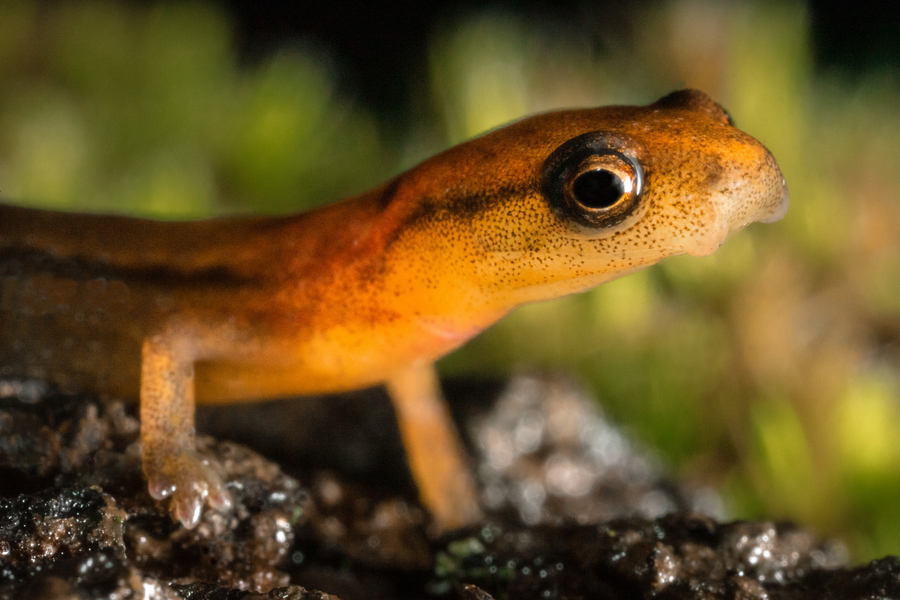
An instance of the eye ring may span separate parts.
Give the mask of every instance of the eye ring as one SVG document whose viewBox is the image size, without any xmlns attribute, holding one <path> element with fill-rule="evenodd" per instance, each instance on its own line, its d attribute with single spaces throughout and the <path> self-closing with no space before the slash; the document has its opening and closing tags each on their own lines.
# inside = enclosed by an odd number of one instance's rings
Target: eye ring
<svg viewBox="0 0 900 600">
<path fill-rule="evenodd" d="M 638 210 L 644 182 L 644 174 L 638 162 L 631 154 L 635 153 L 626 141 L 606 132 L 593 132 L 573 138 L 564 143 L 549 156 L 544 166 L 544 193 L 558 213 L 567 218 L 594 229 L 614 226 L 622 223 Z"/>
</svg>

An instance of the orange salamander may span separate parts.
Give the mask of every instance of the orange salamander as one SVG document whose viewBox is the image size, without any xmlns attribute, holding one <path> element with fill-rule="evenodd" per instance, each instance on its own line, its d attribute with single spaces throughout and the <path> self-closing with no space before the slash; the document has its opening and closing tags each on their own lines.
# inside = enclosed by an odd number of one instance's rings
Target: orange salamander
<svg viewBox="0 0 900 600">
<path fill-rule="evenodd" d="M 419 495 L 440 529 L 474 523 L 480 516 L 477 494 L 461 445 L 440 394 L 433 363 L 520 305 L 580 292 L 679 254 L 709 255 L 732 233 L 755 221 L 771 222 L 783 217 L 789 203 L 786 185 L 774 158 L 764 146 L 735 127 L 727 113 L 702 92 L 685 89 L 644 107 L 616 106 L 556 112 L 526 118 L 445 151 L 370 192 L 305 213 L 278 217 L 222 218 L 192 222 L 163 222 L 118 216 L 87 215 L 0 205 L 0 376 L 7 379 L 48 381 L 62 390 L 140 399 L 142 465 L 153 498 L 171 497 L 171 514 L 188 528 L 197 524 L 204 504 L 225 511 L 231 500 L 216 468 L 194 451 L 194 405 L 326 393 L 385 384 L 392 398 Z"/>
</svg>

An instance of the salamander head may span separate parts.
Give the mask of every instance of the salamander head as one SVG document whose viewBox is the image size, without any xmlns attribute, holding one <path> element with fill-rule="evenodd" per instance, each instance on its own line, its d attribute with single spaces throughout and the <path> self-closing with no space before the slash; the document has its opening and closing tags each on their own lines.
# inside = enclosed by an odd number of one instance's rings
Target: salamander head
<svg viewBox="0 0 900 600">
<path fill-rule="evenodd" d="M 581 234 L 587 239 L 615 238 L 618 246 L 645 249 L 651 246 L 702 256 L 716 251 L 729 234 L 755 221 L 773 222 L 784 216 L 789 202 L 786 184 L 771 154 L 757 141 L 737 130 L 726 112 L 699 91 L 682 91 L 669 95 L 652 106 L 637 129 L 618 127 L 584 133 L 562 143 L 549 157 L 542 168 L 542 192 L 559 216 L 582 228 Z"/>
<path fill-rule="evenodd" d="M 428 258 L 429 269 L 466 278 L 499 309 L 584 290 L 677 254 L 708 255 L 720 247 L 728 235 L 755 221 L 770 222 L 780 219 L 788 208 L 788 193 L 784 178 L 768 149 L 735 127 L 727 113 L 702 92 L 684 89 L 643 108 L 618 106 L 557 112 L 528 118 L 449 150 L 401 177 L 397 194 L 410 200 L 405 221 L 407 252 L 416 247 Z"/>
</svg>

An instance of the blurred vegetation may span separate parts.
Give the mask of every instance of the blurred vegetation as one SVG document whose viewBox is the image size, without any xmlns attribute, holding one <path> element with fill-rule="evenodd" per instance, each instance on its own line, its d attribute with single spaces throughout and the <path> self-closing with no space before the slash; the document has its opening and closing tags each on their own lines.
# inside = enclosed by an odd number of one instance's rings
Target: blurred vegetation
<svg viewBox="0 0 900 600">
<path fill-rule="evenodd" d="M 407 139 L 386 141 L 376 116 L 337 92 L 325 56 L 289 47 L 258 64 L 239 66 L 233 54 L 229 22 L 216 9 L 201 4 L 129 5 L 110 2 L 0 3 L 0 190 L 5 197 L 37 205 L 180 218 L 218 213 L 295 211 L 372 186 L 415 160 L 527 113 L 561 107 L 649 102 L 677 87 L 702 88 L 726 105 L 741 127 L 764 142 L 778 158 L 791 188 L 792 208 L 782 223 L 748 228 L 710 258 L 678 257 L 589 293 L 522 309 L 442 363 L 445 373 L 505 373 L 520 366 L 568 371 L 594 389 L 604 407 L 686 478 L 711 483 L 724 492 L 732 517 L 794 520 L 847 540 L 859 561 L 900 551 L 900 513 L 891 500 L 900 496 L 900 196 L 900 117 L 895 73 L 872 71 L 849 88 L 838 76 L 813 72 L 803 5 L 682 0 L 641 9 L 630 34 L 618 34 L 606 53 L 558 24 L 533 22 L 508 12 L 481 12 L 436 33 L 429 57 L 433 113 L 409 116 Z"/>
<path fill-rule="evenodd" d="M 14 0 L 0 4 L 0 188 L 5 196 L 40 205 L 135 213 L 161 217 L 203 216 L 218 211 L 281 211 L 306 206 L 355 191 L 386 173 L 391 164 L 380 145 L 373 117 L 336 94 L 328 73 L 316 56 L 287 49 L 254 68 L 240 69 L 232 55 L 230 25 L 218 11 L 200 4 L 182 3 L 137 7 L 111 2 L 66 2 L 49 5 Z"/>
</svg>

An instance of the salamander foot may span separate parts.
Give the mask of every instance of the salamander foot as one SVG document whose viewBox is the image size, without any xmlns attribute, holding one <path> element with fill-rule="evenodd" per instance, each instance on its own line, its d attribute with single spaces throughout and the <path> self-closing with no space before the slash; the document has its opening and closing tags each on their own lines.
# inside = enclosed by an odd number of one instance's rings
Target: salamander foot
<svg viewBox="0 0 900 600">
<path fill-rule="evenodd" d="M 155 451 L 145 452 L 143 459 L 145 476 L 147 476 L 149 493 L 156 501 L 171 497 L 170 511 L 174 519 L 182 523 L 185 528 L 191 529 L 198 524 L 204 503 L 208 503 L 211 508 L 218 511 L 225 511 L 231 508 L 231 499 L 223 484 L 222 479 L 209 460 L 202 457 L 194 450 L 185 450 L 173 452 Z"/>
</svg>

